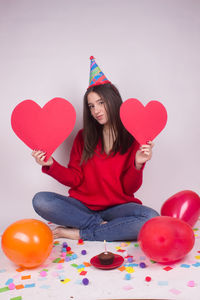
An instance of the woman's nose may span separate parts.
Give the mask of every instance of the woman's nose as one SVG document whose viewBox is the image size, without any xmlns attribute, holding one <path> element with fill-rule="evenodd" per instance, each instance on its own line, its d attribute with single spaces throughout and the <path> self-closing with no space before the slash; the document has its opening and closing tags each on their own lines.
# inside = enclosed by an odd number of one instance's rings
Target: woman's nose
<svg viewBox="0 0 200 300">
<path fill-rule="evenodd" d="M 100 110 L 98 106 L 94 106 L 94 111 L 96 115 L 99 111 Z"/>
</svg>

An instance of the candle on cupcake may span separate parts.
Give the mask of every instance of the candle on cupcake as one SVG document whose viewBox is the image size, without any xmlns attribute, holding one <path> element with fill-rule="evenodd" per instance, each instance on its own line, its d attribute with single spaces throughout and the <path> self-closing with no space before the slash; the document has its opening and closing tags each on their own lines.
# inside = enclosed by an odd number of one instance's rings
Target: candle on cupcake
<svg viewBox="0 0 200 300">
<path fill-rule="evenodd" d="M 104 240 L 104 252 L 100 253 L 98 256 L 99 260 L 102 265 L 109 265 L 113 263 L 114 259 L 114 254 L 108 251 L 107 252 L 106 240 Z"/>
</svg>

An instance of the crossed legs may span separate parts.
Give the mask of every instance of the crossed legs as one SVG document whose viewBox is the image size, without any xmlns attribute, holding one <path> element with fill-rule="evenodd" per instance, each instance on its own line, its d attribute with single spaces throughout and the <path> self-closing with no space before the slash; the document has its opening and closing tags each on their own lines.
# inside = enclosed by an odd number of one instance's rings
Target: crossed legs
<svg viewBox="0 0 200 300">
<path fill-rule="evenodd" d="M 89 209 L 82 203 L 76 199 L 49 192 L 40 192 L 35 195 L 33 199 L 33 207 L 38 214 L 45 219 L 59 225 L 53 232 L 55 238 L 65 237 L 71 239 L 77 239 L 81 238 L 85 240 L 92 240 L 101 241 L 105 240 L 109 241 L 126 240 L 136 240 L 141 227 L 145 222 L 153 217 L 158 216 L 158 213 L 154 210 L 148 207 L 133 202 L 119 205 L 100 211 L 94 211 Z"/>
</svg>

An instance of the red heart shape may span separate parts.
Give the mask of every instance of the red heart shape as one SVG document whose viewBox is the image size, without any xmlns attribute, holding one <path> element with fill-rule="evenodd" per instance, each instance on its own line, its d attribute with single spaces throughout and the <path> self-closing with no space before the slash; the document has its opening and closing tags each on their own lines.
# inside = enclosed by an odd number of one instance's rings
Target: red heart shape
<svg viewBox="0 0 200 300">
<path fill-rule="evenodd" d="M 120 112 L 120 117 L 122 122 L 124 126 L 134 137 L 141 145 L 147 143 L 147 141 L 152 141 L 164 128 L 167 122 L 167 112 L 164 106 L 160 102 L 156 101 L 150 101 L 145 107 L 139 100 L 131 98 L 127 100 L 121 105 Z"/>
<path fill-rule="evenodd" d="M 42 109 L 38 104 L 31 100 L 25 100 L 18 104 L 15 108 L 12 113 L 11 120 L 11 125 L 13 130 L 18 137 L 29 147 L 33 150 L 35 149 L 42 150 L 46 153 L 46 161 L 56 149 L 69 135 L 73 129 L 75 123 L 76 117 L 76 113 L 74 108 L 71 103 L 66 100 L 62 98 L 54 98 L 45 104 Z"/>
</svg>

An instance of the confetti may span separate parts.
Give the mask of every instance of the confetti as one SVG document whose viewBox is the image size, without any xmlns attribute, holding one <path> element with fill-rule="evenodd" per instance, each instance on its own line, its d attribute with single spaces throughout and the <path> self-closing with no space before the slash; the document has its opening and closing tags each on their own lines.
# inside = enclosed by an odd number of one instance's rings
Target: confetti
<svg viewBox="0 0 200 300">
<path fill-rule="evenodd" d="M 63 265 L 59 264 L 57 265 L 57 269 L 60 269 L 58 270 L 63 269 Z"/>
<path fill-rule="evenodd" d="M 86 262 L 83 263 L 85 267 L 90 267 L 92 265 L 90 263 Z"/>
<path fill-rule="evenodd" d="M 43 277 L 47 276 L 47 272 L 45 271 L 41 271 L 40 274 L 41 277 Z"/>
<path fill-rule="evenodd" d="M 52 261 L 54 263 L 58 263 L 61 259 L 62 258 L 57 258 Z"/>
<path fill-rule="evenodd" d="M 15 288 L 15 284 L 14 283 L 10 283 L 8 286 L 9 290 L 14 290 Z"/>
<path fill-rule="evenodd" d="M 77 268 L 77 270 L 80 274 L 83 270 L 84 272 L 84 268 Z"/>
<path fill-rule="evenodd" d="M 126 271 L 129 273 L 132 273 L 136 271 L 131 267 L 126 267 Z"/>
<path fill-rule="evenodd" d="M 128 273 L 127 275 L 126 273 L 124 279 L 126 280 L 130 280 L 131 279 L 131 275 Z"/>
<path fill-rule="evenodd" d="M 87 271 L 82 271 L 81 270 L 80 275 L 84 275 L 83 276 L 87 274 Z"/>
<path fill-rule="evenodd" d="M 59 245 L 61 243 L 58 241 L 54 241 L 54 245 Z"/>
<path fill-rule="evenodd" d="M 139 265 L 135 263 L 129 263 L 124 265 L 126 267 L 138 267 Z"/>
<path fill-rule="evenodd" d="M 190 268 L 190 265 L 188 264 L 181 264 L 180 267 L 185 268 Z"/>
<path fill-rule="evenodd" d="M 168 271 L 172 270 L 173 268 L 169 266 L 165 267 L 164 266 L 163 270 Z"/>
<path fill-rule="evenodd" d="M 126 290 L 130 290 L 134 288 L 130 285 L 126 285 L 128 286 L 124 286 L 123 289 Z"/>
<path fill-rule="evenodd" d="M 146 276 L 145 279 L 146 282 L 150 282 L 151 281 L 151 277 L 150 276 Z"/>
<path fill-rule="evenodd" d="M 140 268 L 146 268 L 146 264 L 143 262 L 142 261 L 139 265 Z"/>
<path fill-rule="evenodd" d="M 133 262 L 133 257 L 129 256 L 127 259 L 128 262 Z"/>
<path fill-rule="evenodd" d="M 70 257 L 66 257 L 65 260 L 66 262 L 70 261 Z"/>
<path fill-rule="evenodd" d="M 66 276 L 64 274 L 60 274 L 59 277 L 60 280 L 63 281 L 65 280 Z"/>
<path fill-rule="evenodd" d="M 4 292 L 9 290 L 9 287 L 2 287 L 4 288 L 0 288 L 0 293 Z"/>
<path fill-rule="evenodd" d="M 24 285 L 20 284 L 18 285 L 17 285 L 14 287 L 18 290 L 19 289 L 23 289 L 24 287 Z"/>
<path fill-rule="evenodd" d="M 6 281 L 5 285 L 10 285 L 8 284 L 13 283 L 13 279 L 11 278 L 10 278 Z"/>
<path fill-rule="evenodd" d="M 17 290 L 24 289 L 22 293 L 34 293 L 34 289 L 30 291 L 26 290 L 24 288 L 35 288 L 35 291 L 41 293 L 41 289 L 46 290 L 54 288 L 54 282 L 60 286 L 71 281 L 70 285 L 60 287 L 63 288 L 71 288 L 73 284 L 78 284 L 82 285 L 82 289 L 89 284 L 88 289 L 93 288 L 93 284 L 90 284 L 89 278 L 86 278 L 86 274 L 90 274 L 88 269 L 85 267 L 91 267 L 90 262 L 82 262 L 86 257 L 82 256 L 88 254 L 93 255 L 89 251 L 86 241 L 84 246 L 78 246 L 72 242 L 70 246 L 66 243 L 58 242 L 53 245 L 61 245 L 58 247 L 54 247 L 51 254 L 45 264 L 42 264 L 39 269 L 32 273 L 32 271 L 19 267 L 17 270 L 15 266 L 13 269 L 13 273 L 6 269 L 0 269 L 0 273 L 8 272 L 7 279 L 4 274 L 0 274 L 2 284 L 0 289 L 0 293 L 8 291 L 8 293 L 1 297 L 16 300 L 22 299 L 21 295 L 15 298 L 13 293 L 20 293 Z M 192 278 L 191 273 L 189 278 L 181 281 L 182 287 L 178 285 L 179 289 L 178 290 L 174 284 L 177 282 L 175 280 L 172 285 L 167 281 L 168 277 L 159 277 L 159 274 L 165 274 L 163 273 L 158 273 L 163 270 L 168 271 L 173 270 L 174 276 L 178 276 L 178 272 L 195 272 L 194 267 L 200 267 L 200 249 L 198 246 L 193 254 L 187 257 L 181 265 L 181 263 L 174 265 L 159 265 L 153 266 L 149 263 L 157 263 L 144 256 L 139 256 L 143 254 L 138 243 L 120 243 L 117 248 L 114 244 L 113 247 L 117 252 L 121 252 L 126 262 L 118 268 L 112 271 L 113 273 L 118 271 L 122 272 L 125 271 L 122 277 L 119 272 L 115 274 L 121 282 L 121 285 L 119 281 L 119 287 L 124 290 L 133 290 L 138 292 L 139 286 L 135 285 L 135 277 L 143 279 L 143 289 L 152 287 L 152 283 L 161 286 L 160 291 L 164 289 L 167 291 L 170 298 L 184 292 L 191 293 L 191 288 L 197 286 L 197 277 Z M 132 253 L 127 253 L 130 247 L 125 250 L 121 247 L 127 247 L 129 244 L 133 249 Z M 149 275 L 150 268 L 154 269 L 155 273 L 154 272 L 153 280 Z M 30 283 L 25 279 L 29 280 L 34 277 L 37 283 Z M 65 277 L 70 276 L 70 271 L 75 277 L 70 279 Z M 147 269 L 141 270 L 135 267 L 143 268 L 148 267 Z M 70 260 L 70 264 L 63 263 Z M 70 266 L 74 267 L 76 270 L 70 269 Z M 52 265 L 53 261 L 57 265 Z M 83 282 L 84 278 L 86 283 L 85 285 Z M 79 279 L 76 280 L 77 274 Z M 23 279 L 23 283 L 19 281 Z M 48 280 L 45 282 L 41 281 L 43 280 Z M 12 294 L 14 298 L 10 298 Z M 26 281 L 30 284 L 25 284 Z M 182 270 L 179 268 L 186 268 Z M 15 271 L 20 272 L 17 274 Z M 25 274 L 29 271 L 28 275 Z M 75 261 L 72 259 L 78 259 Z M 49 280 L 51 280 L 51 286 Z M 195 288 L 192 290 L 195 292 Z"/>
<path fill-rule="evenodd" d="M 35 283 L 31 283 L 33 284 L 25 284 L 24 287 L 27 288 L 35 287 Z"/>
<path fill-rule="evenodd" d="M 45 289 L 49 289 L 50 287 L 50 285 L 43 285 L 41 286 L 40 287 L 40 288 Z"/>
<path fill-rule="evenodd" d="M 192 264 L 192 266 L 196 267 L 200 267 L 200 263 L 198 262 L 194 263 L 196 264 Z"/>
<path fill-rule="evenodd" d="M 69 282 L 71 280 L 68 278 L 65 279 L 60 281 L 63 283 L 64 283 L 64 284 Z"/>
<path fill-rule="evenodd" d="M 145 256 L 140 256 L 140 260 L 142 261 L 147 259 L 146 258 Z"/>
<path fill-rule="evenodd" d="M 195 256 L 195 259 L 200 259 L 200 255 L 196 255 L 198 256 Z"/>
<path fill-rule="evenodd" d="M 153 260 L 152 260 L 149 261 L 153 264 L 157 262 Z"/>
<path fill-rule="evenodd" d="M 75 283 L 78 284 L 82 285 L 82 280 L 81 279 L 77 279 Z"/>
<path fill-rule="evenodd" d="M 15 270 L 18 272 L 24 272 L 22 271 L 27 270 L 25 268 L 21 267 Z"/>
<path fill-rule="evenodd" d="M 22 276 L 21 279 L 24 280 L 32 278 L 31 277 L 31 275 L 25 275 L 27 276 Z"/>
<path fill-rule="evenodd" d="M 174 288 L 173 288 L 169 290 L 170 292 L 176 295 L 180 294 L 182 292 Z"/>
<path fill-rule="evenodd" d="M 80 245 L 84 244 L 84 243 L 83 239 L 79 239 L 77 244 Z"/>
<path fill-rule="evenodd" d="M 192 279 L 192 281 L 189 281 L 187 284 L 188 287 L 195 287 L 195 283 Z"/>
<path fill-rule="evenodd" d="M 82 281 L 82 282 L 84 285 L 88 285 L 89 283 L 89 282 L 88 278 L 84 278 Z"/>
<path fill-rule="evenodd" d="M 158 281 L 158 285 L 161 286 L 167 286 L 168 285 L 168 281 Z"/>
<path fill-rule="evenodd" d="M 86 266 L 84 264 L 80 264 L 80 266 L 79 264 L 77 268 L 80 269 L 84 268 Z"/>
<path fill-rule="evenodd" d="M 123 271 L 126 269 L 125 266 L 123 266 L 117 269 L 122 272 Z"/>
</svg>

